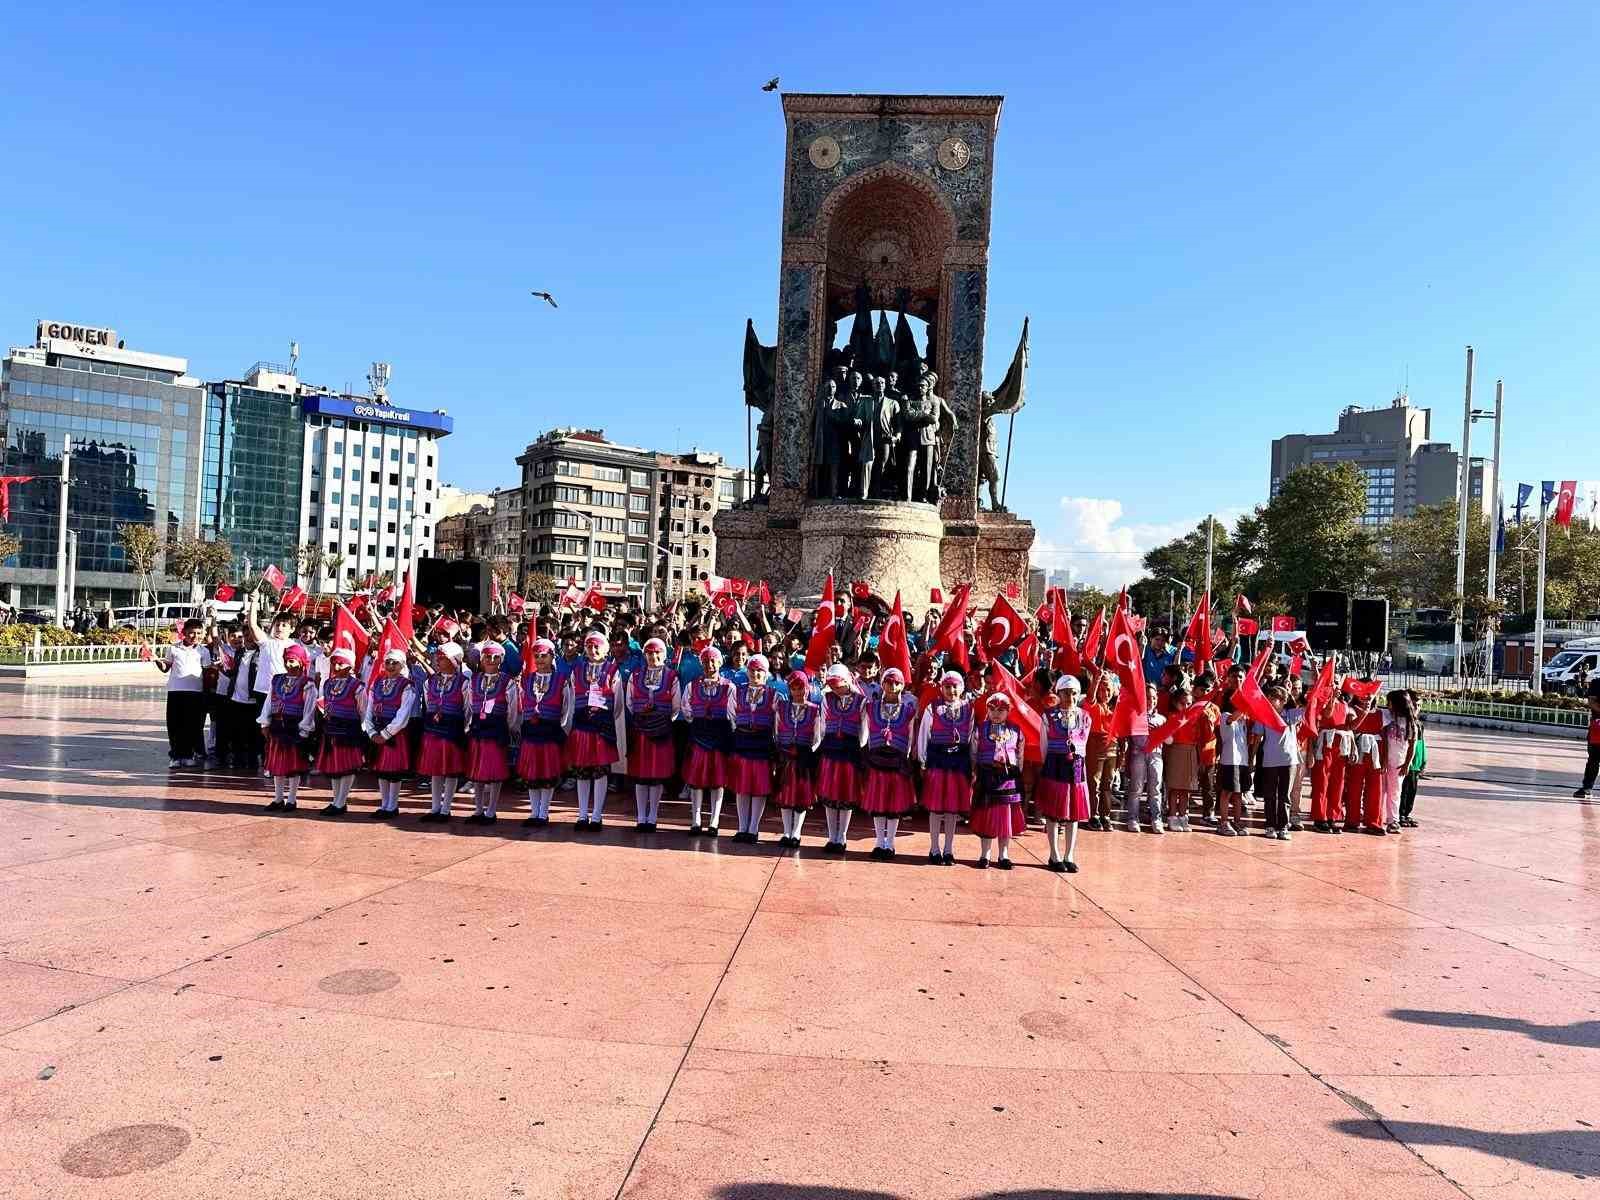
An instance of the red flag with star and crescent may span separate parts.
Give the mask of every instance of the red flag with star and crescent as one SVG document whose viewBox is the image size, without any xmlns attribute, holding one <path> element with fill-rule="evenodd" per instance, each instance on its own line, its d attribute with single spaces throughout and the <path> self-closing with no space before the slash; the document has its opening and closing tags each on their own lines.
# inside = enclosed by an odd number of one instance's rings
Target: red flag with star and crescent
<svg viewBox="0 0 1600 1200">
<path fill-rule="evenodd" d="M 1122 684 L 1111 721 L 1110 733 L 1116 737 L 1124 737 L 1148 732 L 1148 702 L 1142 655 L 1127 610 L 1119 604 L 1112 619 L 1106 642 L 1105 664 L 1119 676 Z"/>
<path fill-rule="evenodd" d="M 10 486 L 19 485 L 35 480 L 37 476 L 0 476 L 0 521 L 8 521 L 10 513 Z"/>
<path fill-rule="evenodd" d="M 827 661 L 828 650 L 834 643 L 836 635 L 835 626 L 837 610 L 833 578 L 830 572 L 826 580 L 819 605 L 814 615 L 813 630 L 808 644 L 805 661 L 805 670 L 815 674 Z"/>
<path fill-rule="evenodd" d="M 888 617 L 879 636 L 878 654 L 884 667 L 895 667 L 901 671 L 906 685 L 910 686 L 913 680 L 911 660 L 900 595 L 897 591 Z"/>
<path fill-rule="evenodd" d="M 997 596 L 984 623 L 981 639 L 983 649 L 988 658 L 996 657 L 1020 642 L 1026 634 L 1028 629 L 1026 618 L 1016 609 L 1004 595 Z"/>
</svg>

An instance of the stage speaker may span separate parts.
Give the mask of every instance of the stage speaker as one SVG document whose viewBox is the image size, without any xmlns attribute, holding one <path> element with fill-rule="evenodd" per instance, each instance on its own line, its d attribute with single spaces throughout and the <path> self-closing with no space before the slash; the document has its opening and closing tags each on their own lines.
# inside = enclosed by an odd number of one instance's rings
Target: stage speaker
<svg viewBox="0 0 1600 1200">
<path fill-rule="evenodd" d="M 1387 598 L 1368 598 L 1352 599 L 1350 615 L 1351 619 L 1350 649 L 1355 651 L 1381 653 L 1388 649 L 1388 632 L 1389 606 Z"/>
<path fill-rule="evenodd" d="M 489 565 L 481 560 L 447 560 L 436 558 L 417 559 L 415 602 L 422 606 L 441 605 L 451 610 L 466 609 L 478 614 L 487 614 L 490 606 L 491 576 Z"/>
<path fill-rule="evenodd" d="M 1323 590 L 1310 592 L 1307 596 L 1305 630 L 1310 649 L 1317 652 L 1343 651 L 1347 648 L 1350 601 L 1347 592 Z"/>
</svg>

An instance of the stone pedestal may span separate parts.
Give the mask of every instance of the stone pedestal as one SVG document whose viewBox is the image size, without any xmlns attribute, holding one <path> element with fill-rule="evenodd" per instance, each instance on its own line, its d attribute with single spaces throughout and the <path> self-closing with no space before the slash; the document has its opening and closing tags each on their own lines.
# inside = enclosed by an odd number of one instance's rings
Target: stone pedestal
<svg viewBox="0 0 1600 1200">
<path fill-rule="evenodd" d="M 943 577 L 951 587 L 972 582 L 974 604 L 985 604 L 1009 583 L 1019 583 L 1026 588 L 1031 548 L 1036 534 L 1032 524 L 1007 512 L 978 511 L 973 522 L 947 523 L 941 547 L 940 562 Z"/>
<path fill-rule="evenodd" d="M 837 590 L 858 579 L 869 581 L 876 593 L 889 600 L 899 590 L 907 607 L 923 608 L 931 587 L 941 586 L 940 545 L 945 526 L 933 506 L 883 501 L 845 503 L 816 503 L 807 508 L 800 518 L 801 555 L 800 568 L 788 590 L 794 602 L 806 607 L 819 600 L 827 574 L 832 571 Z"/>
<path fill-rule="evenodd" d="M 775 591 L 786 592 L 799 573 L 801 560 L 801 537 L 797 518 L 784 518 L 772 513 L 766 505 L 748 505 L 718 513 L 714 519 L 716 542 L 715 574 L 754 580 L 767 580 Z"/>
</svg>

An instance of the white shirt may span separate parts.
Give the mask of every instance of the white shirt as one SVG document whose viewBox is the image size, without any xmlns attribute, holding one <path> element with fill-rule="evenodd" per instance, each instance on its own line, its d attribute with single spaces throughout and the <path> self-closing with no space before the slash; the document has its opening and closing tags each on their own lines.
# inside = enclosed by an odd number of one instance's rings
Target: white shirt
<svg viewBox="0 0 1600 1200">
<path fill-rule="evenodd" d="M 1251 722 L 1245 714 L 1234 713 L 1223 716 L 1218 732 L 1219 746 L 1219 763 L 1228 766 L 1244 766 L 1249 764 L 1248 738 Z"/>
<path fill-rule="evenodd" d="M 167 647 L 167 662 L 170 668 L 167 675 L 167 691 L 172 692 L 201 692 L 203 688 L 202 669 L 211 665 L 211 657 L 209 649 L 203 646 L 185 646 L 179 642 Z"/>
<path fill-rule="evenodd" d="M 273 677 L 284 672 L 283 654 L 286 648 L 292 643 L 292 639 L 267 638 L 261 641 L 257 650 L 255 681 L 253 690 L 258 694 L 265 694 L 269 689 Z"/>
<path fill-rule="evenodd" d="M 239 665 L 232 687 L 231 698 L 234 702 L 248 703 L 252 702 L 252 677 L 255 664 L 254 651 L 241 649 L 237 652 L 236 661 Z"/>
</svg>

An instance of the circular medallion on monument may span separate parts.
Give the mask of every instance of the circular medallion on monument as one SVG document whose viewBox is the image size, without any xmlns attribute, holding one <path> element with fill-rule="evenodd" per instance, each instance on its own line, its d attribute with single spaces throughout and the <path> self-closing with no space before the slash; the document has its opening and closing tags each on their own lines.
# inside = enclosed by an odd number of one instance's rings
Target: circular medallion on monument
<svg viewBox="0 0 1600 1200">
<path fill-rule="evenodd" d="M 959 171 L 966 167 L 970 161 L 971 155 L 970 149 L 964 141 L 956 137 L 950 137 L 941 142 L 937 150 L 938 161 L 946 170 Z"/>
<path fill-rule="evenodd" d="M 825 170 L 837 166 L 841 155 L 839 144 L 831 135 L 821 135 L 814 139 L 809 146 L 809 158 L 814 167 Z"/>
</svg>

